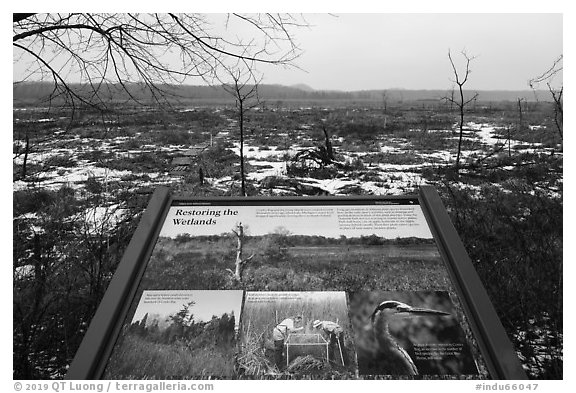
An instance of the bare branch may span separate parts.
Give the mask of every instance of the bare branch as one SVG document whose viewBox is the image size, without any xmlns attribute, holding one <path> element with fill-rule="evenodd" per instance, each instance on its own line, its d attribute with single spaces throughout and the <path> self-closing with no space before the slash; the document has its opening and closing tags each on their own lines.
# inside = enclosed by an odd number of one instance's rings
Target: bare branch
<svg viewBox="0 0 576 393">
<path fill-rule="evenodd" d="M 448 56 L 455 78 L 456 79 L 452 81 L 458 85 L 459 98 L 455 99 L 453 93 L 451 97 L 443 97 L 446 101 L 454 104 L 458 107 L 460 115 L 459 128 L 459 133 L 457 153 L 455 166 L 457 172 L 459 169 L 462 143 L 463 137 L 464 117 L 465 107 L 472 102 L 478 97 L 478 93 L 475 93 L 472 97 L 467 100 L 465 100 L 463 87 L 468 80 L 468 78 L 471 72 L 470 67 L 470 63 L 475 57 L 468 56 L 465 51 L 460 52 L 466 61 L 466 64 L 464 72 L 464 77 L 461 77 L 452 58 L 450 50 L 448 52 Z"/>
<path fill-rule="evenodd" d="M 560 55 L 553 63 L 551 67 L 542 74 L 528 81 L 529 86 L 533 89 L 535 97 L 538 101 L 536 90 L 538 84 L 545 82 L 552 97 L 554 105 L 554 122 L 557 130 L 561 138 L 563 138 L 563 85 L 556 89 L 552 87 L 551 83 L 555 76 L 563 70 L 563 55 Z"/>
<path fill-rule="evenodd" d="M 551 67 L 543 73 L 536 77 L 529 80 L 528 83 L 533 90 L 537 84 L 546 81 L 548 81 L 554 77 L 558 73 L 563 70 L 563 65 L 560 63 L 563 62 L 563 55 L 560 55 L 553 63 Z"/>
<path fill-rule="evenodd" d="M 13 16 L 13 22 L 16 23 L 17 23 L 34 15 L 36 14 L 32 13 L 14 13 Z"/>
<path fill-rule="evenodd" d="M 246 68 L 252 71 L 259 64 L 267 64 L 291 66 L 301 53 L 293 38 L 293 28 L 308 26 L 306 22 L 287 14 L 262 14 L 250 15 L 232 14 L 237 20 L 254 28 L 249 40 L 239 38 L 229 39 L 223 34 L 214 34 L 205 16 L 198 14 L 93 14 L 72 13 L 68 14 L 13 14 L 13 44 L 16 49 L 15 58 L 23 65 L 34 65 L 20 80 L 43 78 L 49 75 L 52 81 L 57 80 L 59 85 L 58 93 L 69 90 L 67 94 L 57 94 L 51 98 L 65 101 L 90 102 L 102 106 L 114 92 L 127 93 L 128 99 L 134 101 L 135 97 L 131 92 L 131 83 L 140 83 L 151 92 L 152 99 L 159 103 L 166 103 L 167 93 L 165 86 L 184 83 L 191 78 L 199 78 L 210 84 L 221 80 L 223 75 L 228 75 L 229 70 Z M 72 91 L 71 79 L 87 85 L 83 92 Z"/>
<path fill-rule="evenodd" d="M 476 92 L 473 96 L 464 102 L 463 105 L 465 106 L 474 101 L 478 98 L 479 94 Z"/>
</svg>

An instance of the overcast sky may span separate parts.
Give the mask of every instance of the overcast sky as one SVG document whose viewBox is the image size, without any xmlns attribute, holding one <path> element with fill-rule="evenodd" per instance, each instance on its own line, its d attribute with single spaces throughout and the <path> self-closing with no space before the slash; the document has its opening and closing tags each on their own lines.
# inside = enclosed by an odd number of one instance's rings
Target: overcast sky
<svg viewBox="0 0 576 393">
<path fill-rule="evenodd" d="M 183 306 L 192 301 L 196 302 L 189 310 L 194 314 L 196 322 L 201 321 L 208 321 L 214 316 L 220 317 L 225 313 L 229 313 L 234 312 L 236 325 L 238 325 L 242 302 L 243 291 L 239 290 L 165 290 L 162 291 L 157 290 L 153 291 L 144 291 L 139 303 L 138 307 L 131 322 L 140 321 L 146 313 L 154 314 L 158 314 L 164 319 L 182 310 Z M 168 294 L 172 298 L 166 298 Z"/>
<path fill-rule="evenodd" d="M 292 84 L 303 83 L 317 89 L 357 90 L 398 88 L 415 89 L 446 89 L 452 85 L 453 73 L 447 54 L 450 49 L 457 66 L 464 67 L 461 51 L 465 50 L 469 56 L 476 57 L 471 63 L 472 73 L 466 86 L 471 89 L 496 89 L 509 90 L 528 89 L 527 80 L 538 75 L 550 67 L 555 59 L 563 53 L 562 14 L 361 14 L 341 13 L 334 16 L 323 14 L 310 14 L 305 16 L 312 28 L 296 30 L 295 37 L 305 52 L 296 63 L 307 72 L 269 67 L 264 68 L 264 83 Z"/>
<path fill-rule="evenodd" d="M 399 88 L 412 89 L 449 89 L 453 84 L 454 75 L 447 54 L 450 49 L 459 72 L 463 73 L 465 65 L 461 51 L 474 58 L 470 65 L 472 73 L 465 88 L 476 90 L 520 90 L 529 88 L 527 81 L 547 70 L 563 52 L 563 15 L 559 13 L 535 13 L 529 14 L 499 13 L 358 13 L 343 12 L 334 14 L 320 13 L 303 13 L 310 26 L 292 30 L 292 34 L 304 53 L 294 63 L 300 68 L 290 68 L 275 66 L 257 66 L 263 74 L 263 83 L 288 85 L 305 84 L 315 89 L 328 90 L 358 90 Z M 231 23 L 227 33 L 248 40 L 254 33 L 249 23 Z M 226 13 L 209 13 L 208 20 L 214 23 L 214 32 L 223 27 Z M 14 80 L 22 79 L 22 72 L 28 64 L 15 53 Z M 189 78 L 187 84 L 203 84 L 202 80 Z M 558 75 L 556 83 L 562 83 L 562 75 Z"/>
</svg>

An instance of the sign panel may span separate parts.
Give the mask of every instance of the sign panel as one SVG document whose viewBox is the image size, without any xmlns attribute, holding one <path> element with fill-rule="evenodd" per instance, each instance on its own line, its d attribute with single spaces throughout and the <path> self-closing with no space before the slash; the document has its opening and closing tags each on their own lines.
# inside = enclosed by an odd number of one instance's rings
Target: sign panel
<svg viewBox="0 0 576 393">
<path fill-rule="evenodd" d="M 411 376 L 464 379 L 500 377 L 497 373 L 507 366 L 494 365 L 490 340 L 486 340 L 478 319 L 486 318 L 486 301 L 471 301 L 466 278 L 450 258 L 451 234 L 441 240 L 433 223 L 439 217 L 416 197 L 362 198 L 215 198 L 195 199 L 181 197 L 159 202 L 148 237 L 134 253 L 131 274 L 123 274 L 127 301 L 115 308 L 118 319 L 106 322 L 106 317 L 97 315 L 92 325 L 102 324 L 101 351 L 90 361 L 80 350 L 69 374 L 70 378 L 141 379 L 255 378 L 302 379 L 385 379 Z M 510 377 L 522 377 L 517 365 L 513 364 Z M 85 341 L 98 335 L 90 330 Z M 122 280 L 115 277 L 117 288 L 122 286 Z"/>
</svg>

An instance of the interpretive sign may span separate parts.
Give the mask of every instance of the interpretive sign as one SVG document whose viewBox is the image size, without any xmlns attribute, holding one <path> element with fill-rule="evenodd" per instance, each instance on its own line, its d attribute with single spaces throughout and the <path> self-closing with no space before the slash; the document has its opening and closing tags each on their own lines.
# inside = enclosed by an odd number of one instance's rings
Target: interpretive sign
<svg viewBox="0 0 576 393">
<path fill-rule="evenodd" d="M 270 198 L 196 198 L 170 195 L 166 188 L 156 191 L 68 373 L 68 378 L 145 379 L 251 378 L 307 379 L 384 379 L 414 377 L 453 379 L 526 378 L 434 188 L 424 186 L 418 196 L 398 197 Z"/>
</svg>

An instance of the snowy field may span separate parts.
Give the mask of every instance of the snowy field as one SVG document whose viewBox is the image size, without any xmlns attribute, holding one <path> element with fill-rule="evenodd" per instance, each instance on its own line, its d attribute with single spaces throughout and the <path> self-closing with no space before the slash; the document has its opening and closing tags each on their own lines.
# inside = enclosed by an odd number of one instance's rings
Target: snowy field
<svg viewBox="0 0 576 393">
<path fill-rule="evenodd" d="M 159 171 L 133 172 L 126 170 L 107 169 L 95 162 L 78 158 L 79 154 L 92 151 L 114 153 L 116 158 L 123 158 L 129 161 L 138 155 L 147 152 L 166 152 L 174 154 L 185 151 L 188 146 L 178 145 L 160 145 L 146 144 L 137 149 L 124 149 L 120 146 L 130 138 L 124 136 L 105 139 L 81 138 L 74 136 L 68 140 L 62 139 L 57 143 L 64 146 L 69 142 L 74 142 L 74 147 L 69 148 L 54 146 L 55 142 L 40 146 L 28 155 L 28 163 L 41 165 L 52 158 L 64 155 L 75 161 L 75 166 L 52 167 L 49 171 L 41 172 L 32 182 L 19 180 L 13 183 L 14 192 L 33 186 L 53 190 L 65 185 L 77 189 L 82 188 L 88 179 L 93 178 L 103 183 L 116 182 L 129 177 L 146 177 L 146 181 L 140 180 L 134 187 L 150 187 L 173 184 L 181 181 L 181 176 Z M 299 182 L 319 189 L 330 195 L 345 195 L 350 188 L 362 189 L 366 194 L 381 195 L 398 195 L 415 192 L 418 187 L 427 183 L 422 176 L 422 170 L 453 164 L 456 158 L 455 149 L 420 152 L 410 148 L 410 141 L 406 139 L 380 137 L 377 141 L 379 151 L 392 156 L 410 153 L 418 163 L 391 163 L 366 161 L 365 170 L 377 175 L 378 181 L 365 180 L 357 174 L 343 173 L 334 179 L 296 178 Z M 298 136 L 287 149 L 276 146 L 264 147 L 251 144 L 249 136 L 244 144 L 244 156 L 251 169 L 246 178 L 257 183 L 269 177 L 286 178 L 289 158 L 306 148 L 301 146 L 304 142 L 308 145 L 313 142 L 309 136 L 309 125 L 303 124 L 293 131 Z M 499 148 L 503 151 L 513 149 L 516 154 L 548 151 L 539 144 L 503 138 L 498 132 L 496 124 L 468 122 L 465 126 L 464 138 L 473 149 L 462 150 L 462 159 L 481 157 Z M 239 157 L 240 145 L 234 138 L 237 133 L 237 121 L 227 118 L 227 126 L 213 132 L 215 141 L 223 140 L 233 143 L 230 149 Z M 338 136 L 335 149 L 342 162 L 351 162 L 356 158 L 366 158 L 370 153 L 346 151 L 338 147 L 346 140 Z M 224 191 L 229 190 L 235 181 L 229 176 L 218 178 L 206 178 L 209 184 Z M 457 146 L 458 136 L 454 134 L 456 123 L 454 129 L 434 130 L 427 131 L 454 141 L 452 145 Z M 14 162 L 18 165 L 22 164 L 23 157 L 19 156 Z M 540 125 L 531 125 L 530 129 L 537 129 Z M 23 141 L 14 141 L 22 146 Z M 39 119 L 47 122 L 53 119 Z M 277 136 L 287 137 L 286 133 Z M 277 194 L 282 194 L 282 190 L 278 190 Z"/>
</svg>

